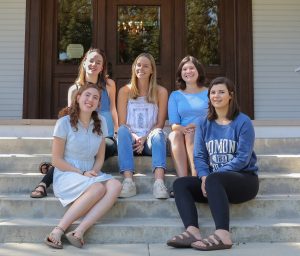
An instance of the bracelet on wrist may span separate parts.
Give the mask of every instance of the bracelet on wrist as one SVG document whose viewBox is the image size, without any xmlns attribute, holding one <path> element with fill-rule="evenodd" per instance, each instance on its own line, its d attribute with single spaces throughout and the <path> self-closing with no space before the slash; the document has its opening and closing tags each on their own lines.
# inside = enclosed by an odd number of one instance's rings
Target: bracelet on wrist
<svg viewBox="0 0 300 256">
<path fill-rule="evenodd" d="M 87 171 L 83 171 L 82 175 L 84 176 L 84 175 L 86 172 Z"/>
</svg>

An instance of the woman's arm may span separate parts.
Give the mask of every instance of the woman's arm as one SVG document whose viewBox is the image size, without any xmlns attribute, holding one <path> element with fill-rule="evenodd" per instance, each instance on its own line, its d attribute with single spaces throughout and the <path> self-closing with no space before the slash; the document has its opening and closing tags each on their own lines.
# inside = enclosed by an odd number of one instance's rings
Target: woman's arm
<svg viewBox="0 0 300 256">
<path fill-rule="evenodd" d="M 116 108 L 116 86 L 115 82 L 111 79 L 107 79 L 107 88 L 110 101 L 110 109 L 112 116 L 112 117 L 114 124 L 114 132 L 116 133 L 118 129 L 118 116 Z"/>
<path fill-rule="evenodd" d="M 129 85 L 125 85 L 119 90 L 117 103 L 118 117 L 118 122 L 119 126 L 122 125 L 126 125 L 127 120 L 127 109 L 128 97 L 130 90 Z"/>
<path fill-rule="evenodd" d="M 202 178 L 203 176 L 205 180 L 205 178 L 210 172 L 209 169 L 209 156 L 204 138 L 205 137 L 204 132 L 204 127 L 205 123 L 202 122 L 197 125 L 196 131 L 195 129 L 194 146 L 194 162 L 195 168 L 197 172 L 197 176 L 203 180 Z"/>
<path fill-rule="evenodd" d="M 85 174 L 83 175 L 91 177 L 93 176 L 97 176 L 101 170 L 102 167 L 104 162 L 105 152 L 105 139 L 106 138 L 102 137 L 102 140 L 97 153 L 94 164 L 92 170 L 85 172 Z"/>
<path fill-rule="evenodd" d="M 63 171 L 67 171 L 79 173 L 81 174 L 82 172 L 83 171 L 77 168 L 76 168 L 64 160 L 64 156 L 65 146 L 66 140 L 59 137 L 54 136 L 52 147 L 52 162 L 53 166 L 57 167 L 59 170 Z"/>
</svg>

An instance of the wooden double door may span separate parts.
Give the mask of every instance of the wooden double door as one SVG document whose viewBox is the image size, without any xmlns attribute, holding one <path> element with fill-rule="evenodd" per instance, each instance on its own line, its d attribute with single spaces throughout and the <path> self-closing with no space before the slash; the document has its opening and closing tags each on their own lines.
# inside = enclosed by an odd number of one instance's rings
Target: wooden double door
<svg viewBox="0 0 300 256">
<path fill-rule="evenodd" d="M 167 88 L 169 92 L 175 90 L 175 75 L 177 67 L 180 61 L 188 52 L 186 42 L 186 0 L 93 0 L 92 5 L 92 35 L 91 44 L 95 47 L 103 49 L 106 53 L 109 64 L 109 70 L 112 77 L 116 82 L 118 89 L 129 81 L 131 73 L 131 64 L 135 53 L 134 33 L 142 34 L 144 30 L 152 31 L 153 36 L 149 38 L 143 37 L 142 41 L 146 40 L 144 46 L 149 45 L 154 53 L 157 65 L 158 80 L 160 84 Z M 60 58 L 59 49 L 59 18 L 58 12 L 60 0 L 27 0 L 26 9 L 25 71 L 24 80 L 24 97 L 23 118 L 39 118 L 43 119 L 56 118 L 58 110 L 67 105 L 67 90 L 76 78 L 78 70 L 78 63 L 63 62 Z M 218 66 L 206 66 L 207 75 L 209 79 L 220 75 L 227 76 L 239 84 L 238 90 L 240 101 L 243 111 L 253 117 L 252 41 L 251 16 L 251 0 L 240 1 L 236 0 L 219 0 L 219 12 L 220 34 L 221 38 L 219 47 L 220 53 L 220 62 Z M 120 19 L 127 15 L 133 15 L 131 20 L 126 24 Z M 135 12 L 143 17 L 143 24 L 134 17 Z M 137 31 L 132 30 L 133 35 L 128 32 L 131 23 Z M 130 40 L 126 42 L 127 53 L 124 53 L 124 38 Z M 121 34 L 122 30 L 126 29 L 128 34 Z"/>
</svg>

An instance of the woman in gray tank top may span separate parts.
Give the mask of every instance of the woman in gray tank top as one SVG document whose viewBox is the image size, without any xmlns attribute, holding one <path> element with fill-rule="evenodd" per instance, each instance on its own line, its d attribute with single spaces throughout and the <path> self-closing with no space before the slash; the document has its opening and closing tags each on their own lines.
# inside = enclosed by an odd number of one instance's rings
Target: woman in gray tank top
<svg viewBox="0 0 300 256">
<path fill-rule="evenodd" d="M 118 142 L 118 158 L 120 170 L 124 177 L 122 189 L 120 197 L 130 197 L 136 195 L 136 186 L 133 180 L 134 168 L 134 154 L 139 155 L 152 155 L 152 169 L 155 176 L 155 181 L 153 187 L 153 194 L 155 198 L 168 198 L 169 196 L 166 188 L 164 184 L 164 173 L 166 169 L 166 140 L 163 129 L 165 123 L 167 111 L 168 92 L 165 88 L 157 84 L 156 77 L 156 67 L 154 58 L 149 53 L 141 53 L 135 60 L 132 65 L 132 74 L 130 83 L 121 88 L 118 95 L 118 115 L 119 119 Z"/>
</svg>

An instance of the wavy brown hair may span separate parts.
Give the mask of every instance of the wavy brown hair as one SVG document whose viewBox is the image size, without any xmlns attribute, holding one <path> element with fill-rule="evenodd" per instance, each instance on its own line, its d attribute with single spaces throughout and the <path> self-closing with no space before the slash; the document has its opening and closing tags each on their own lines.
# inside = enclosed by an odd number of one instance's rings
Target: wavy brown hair
<svg viewBox="0 0 300 256">
<path fill-rule="evenodd" d="M 79 104 L 77 101 L 77 96 L 82 94 L 86 89 L 92 88 L 96 89 L 99 93 L 99 102 L 100 104 L 101 92 L 101 88 L 96 84 L 86 84 L 88 85 L 81 86 L 74 96 L 70 107 L 66 107 L 59 111 L 58 118 L 62 117 L 66 115 L 70 115 L 70 120 L 71 126 L 76 130 L 74 131 L 78 131 L 78 127 L 77 126 L 79 118 L 80 109 Z M 99 135 L 102 135 L 101 125 L 101 121 L 96 110 L 92 112 L 91 118 L 93 119 L 94 123 L 93 133 L 95 133 Z"/>
<path fill-rule="evenodd" d="M 186 88 L 186 84 L 184 80 L 182 78 L 181 72 L 183 67 L 186 63 L 190 61 L 193 63 L 197 70 L 198 74 L 197 82 L 197 86 L 200 87 L 205 86 L 206 78 L 205 70 L 204 67 L 198 59 L 192 56 L 188 55 L 187 56 L 183 58 L 178 67 L 176 74 L 176 84 L 181 90 L 185 90 Z"/>
<path fill-rule="evenodd" d="M 237 99 L 236 87 L 232 81 L 226 77 L 218 77 L 214 79 L 213 79 L 210 84 L 208 88 L 208 96 L 210 100 L 210 97 L 210 92 L 213 86 L 219 84 L 224 84 L 228 90 L 229 94 L 230 94 L 231 98 L 229 102 L 229 106 L 228 111 L 226 117 L 230 120 L 234 120 L 240 112 L 240 111 Z M 208 110 L 208 112 L 207 117 L 209 121 L 214 120 L 218 118 L 217 114 L 214 107 L 209 99 Z"/>
</svg>

